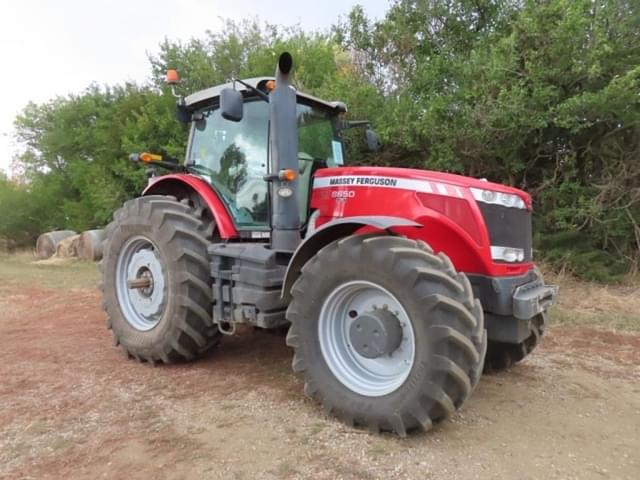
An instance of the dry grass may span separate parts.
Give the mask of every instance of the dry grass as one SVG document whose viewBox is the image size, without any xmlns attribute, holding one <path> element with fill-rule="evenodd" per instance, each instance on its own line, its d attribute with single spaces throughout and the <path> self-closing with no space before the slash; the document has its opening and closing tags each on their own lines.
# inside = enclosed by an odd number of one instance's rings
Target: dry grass
<svg viewBox="0 0 640 480">
<path fill-rule="evenodd" d="M 46 260 L 37 260 L 34 251 L 23 251 L 11 254 L 0 254 L 0 277 L 2 284 L 11 285 L 38 285 L 50 288 L 95 288 L 99 277 L 98 269 L 95 263 L 72 259 L 64 259 L 54 258 Z"/>
<path fill-rule="evenodd" d="M 552 322 L 556 324 L 573 325 L 585 325 L 621 331 L 640 331 L 640 283 L 631 281 L 623 285 L 605 285 L 589 282 L 580 281 L 571 276 L 546 273 L 545 277 L 546 281 L 559 285 L 560 289 L 557 305 L 552 308 Z"/>
<path fill-rule="evenodd" d="M 572 325 L 582 325 L 622 331 L 640 331 L 640 281 L 630 281 L 624 285 L 605 285 L 580 281 L 569 275 L 553 273 L 543 267 L 546 281 L 559 285 L 560 289 L 557 305 L 553 307 L 551 316 L 553 324 Z M 35 284 L 51 288 L 94 288 L 98 282 L 99 276 L 96 264 L 75 259 L 61 259 L 37 260 L 33 251 L 23 251 L 12 255 L 0 254 L 0 279 L 8 284 Z"/>
<path fill-rule="evenodd" d="M 390 435 L 369 435 L 366 430 L 350 428 L 323 414 L 318 404 L 303 397 L 303 381 L 290 372 L 291 354 L 282 337 L 256 331 L 237 338 L 226 338 L 209 356 L 197 362 L 155 368 L 124 359 L 111 342 L 97 292 L 92 290 L 97 275 L 94 265 L 75 261 L 52 265 L 35 263 L 30 255 L 0 258 L 0 429 L 0 478 L 147 479 L 286 479 L 309 478 L 314 480 L 519 478 L 614 479 L 637 478 L 640 441 L 637 431 L 640 336 L 577 328 L 552 328 L 536 353 L 507 372 L 484 376 L 472 397 L 454 417 L 427 434 L 417 433 L 404 440 Z M 634 311 L 628 302 L 618 301 L 620 290 L 559 280 L 565 290 L 559 309 L 580 301 L 580 312 L 590 312 L 589 297 L 618 311 Z M 43 288 L 43 282 L 57 286 L 85 286 L 77 289 Z"/>
</svg>

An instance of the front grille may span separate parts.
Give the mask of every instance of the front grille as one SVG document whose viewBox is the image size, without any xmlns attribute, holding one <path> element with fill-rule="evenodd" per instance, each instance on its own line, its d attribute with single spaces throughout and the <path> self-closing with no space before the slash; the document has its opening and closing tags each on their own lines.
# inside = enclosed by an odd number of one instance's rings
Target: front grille
<svg viewBox="0 0 640 480">
<path fill-rule="evenodd" d="M 524 249 L 524 261 L 532 261 L 532 212 L 528 210 L 478 202 L 481 211 L 488 229 L 491 246 L 498 246 Z"/>
</svg>

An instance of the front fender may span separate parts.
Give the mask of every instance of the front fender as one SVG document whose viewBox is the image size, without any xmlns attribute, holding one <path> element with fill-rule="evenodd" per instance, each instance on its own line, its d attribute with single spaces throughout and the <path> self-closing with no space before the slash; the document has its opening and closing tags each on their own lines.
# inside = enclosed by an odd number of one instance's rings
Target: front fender
<svg viewBox="0 0 640 480">
<path fill-rule="evenodd" d="M 389 229 L 395 227 L 423 227 L 418 223 L 401 217 L 383 216 L 356 216 L 341 218 L 325 223 L 310 236 L 306 237 L 293 254 L 286 271 L 281 294 L 283 298 L 287 296 L 293 284 L 298 277 L 304 264 L 320 249 L 337 239 L 346 237 L 365 227 L 371 227 L 391 233 Z"/>
</svg>

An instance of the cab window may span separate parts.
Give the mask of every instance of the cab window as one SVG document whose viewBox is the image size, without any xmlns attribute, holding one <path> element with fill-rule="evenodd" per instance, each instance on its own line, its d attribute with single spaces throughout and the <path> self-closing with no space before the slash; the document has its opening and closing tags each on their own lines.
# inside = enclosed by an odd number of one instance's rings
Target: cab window
<svg viewBox="0 0 640 480">
<path fill-rule="evenodd" d="M 204 118 L 195 122 L 188 162 L 192 170 L 209 181 L 223 197 L 238 227 L 251 227 L 268 225 L 268 209 L 267 196 L 268 186 L 263 177 L 267 171 L 267 140 L 268 104 L 262 101 L 245 102 L 243 119 L 239 122 L 231 122 L 222 118 L 219 109 L 214 109 L 203 112 Z"/>
</svg>

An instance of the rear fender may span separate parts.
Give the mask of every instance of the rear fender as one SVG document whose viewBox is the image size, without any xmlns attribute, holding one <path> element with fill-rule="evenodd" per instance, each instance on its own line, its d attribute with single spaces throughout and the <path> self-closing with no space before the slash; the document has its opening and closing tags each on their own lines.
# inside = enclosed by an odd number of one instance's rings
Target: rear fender
<svg viewBox="0 0 640 480">
<path fill-rule="evenodd" d="M 223 239 L 230 239 L 238 236 L 237 230 L 230 215 L 220 197 L 213 187 L 208 183 L 197 176 L 185 174 L 171 174 L 158 177 L 149 184 L 143 192 L 142 196 L 151 195 L 173 195 L 179 198 L 196 194 L 208 208 L 215 220 L 219 235 Z"/>
<path fill-rule="evenodd" d="M 302 268 L 310 258 L 322 248 L 335 240 L 346 237 L 363 228 L 381 230 L 387 233 L 392 233 L 389 229 L 396 227 L 422 227 L 419 223 L 404 218 L 387 216 L 356 216 L 337 219 L 324 224 L 302 242 L 293 254 L 286 271 L 282 289 L 282 297 L 288 296 L 291 288 L 300 274 Z"/>
</svg>

